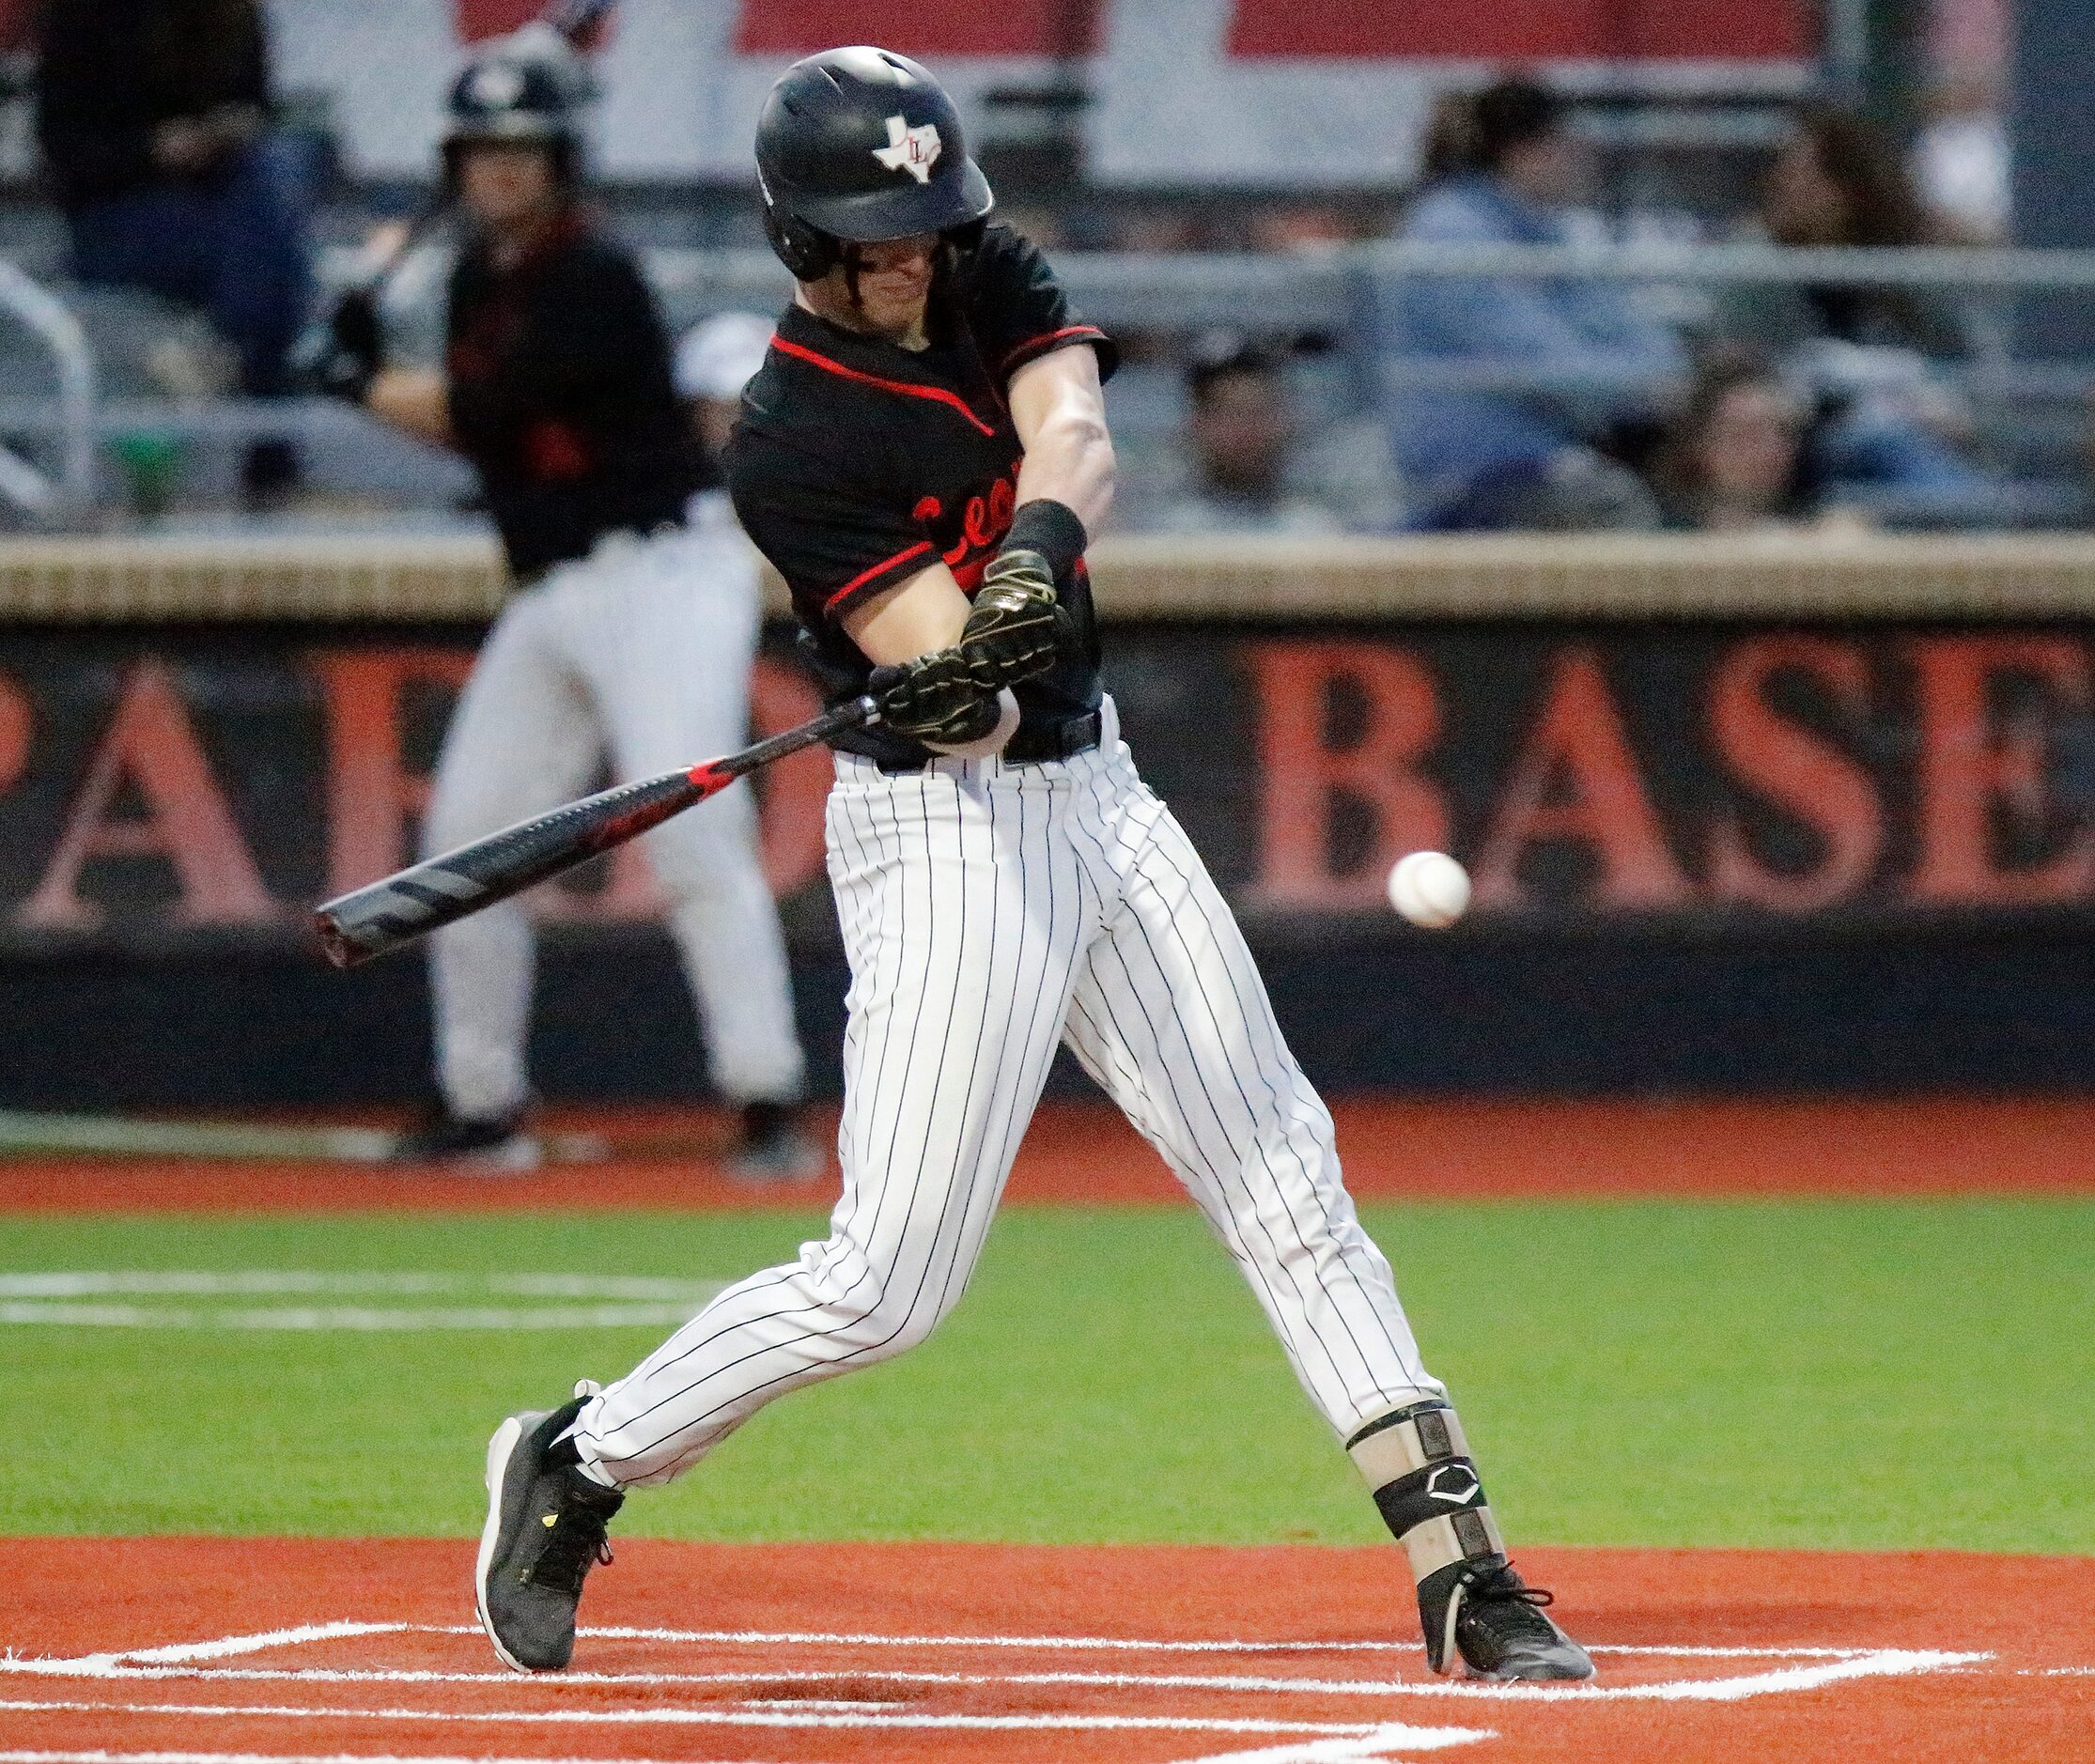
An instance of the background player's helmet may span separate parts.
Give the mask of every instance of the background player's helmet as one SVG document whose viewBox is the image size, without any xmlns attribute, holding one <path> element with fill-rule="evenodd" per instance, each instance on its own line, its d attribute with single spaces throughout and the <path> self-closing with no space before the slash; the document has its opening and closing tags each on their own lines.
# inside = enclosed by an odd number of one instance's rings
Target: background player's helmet
<svg viewBox="0 0 2095 1764">
<path fill-rule="evenodd" d="M 691 328 L 679 341 L 674 360 L 674 379 L 678 395 L 685 398 L 730 401 L 738 398 L 749 379 L 763 367 L 774 333 L 773 320 L 748 312 L 727 312 L 708 318 Z"/>
<path fill-rule="evenodd" d="M 571 178 L 579 172 L 584 112 L 596 92 L 585 60 L 555 32 L 541 26 L 528 26 L 486 46 L 468 62 L 455 81 L 447 102 L 448 125 L 443 143 L 447 172 L 452 169 L 460 147 L 483 143 L 520 143 L 543 146 L 551 153 L 562 178 Z"/>
<path fill-rule="evenodd" d="M 758 123 L 756 151 L 768 239 L 796 280 L 815 281 L 840 261 L 844 247 L 932 232 L 969 243 L 994 207 L 989 183 L 969 154 L 957 112 L 939 84 L 917 62 L 877 48 L 848 46 L 794 63 L 772 86 Z"/>
</svg>

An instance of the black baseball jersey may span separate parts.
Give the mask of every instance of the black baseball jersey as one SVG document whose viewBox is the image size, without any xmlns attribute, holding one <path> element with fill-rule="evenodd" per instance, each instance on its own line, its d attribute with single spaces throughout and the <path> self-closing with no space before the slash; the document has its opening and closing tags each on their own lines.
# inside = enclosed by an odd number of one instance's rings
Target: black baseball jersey
<svg viewBox="0 0 2095 1764">
<path fill-rule="evenodd" d="M 1102 377 L 1111 374 L 1117 351 L 1102 331 L 1077 318 L 1039 251 L 1010 227 L 990 225 L 978 246 L 939 275 L 928 317 L 929 347 L 915 351 L 833 325 L 796 305 L 783 317 L 766 364 L 747 388 L 725 463 L 729 488 L 745 530 L 788 582 L 805 652 L 831 704 L 861 693 L 872 665 L 841 627 L 841 615 L 942 559 L 970 595 L 1012 522 L 1022 450 L 1004 395 L 1013 372 L 1055 348 L 1084 343 L 1098 350 Z M 1059 723 L 1099 704 L 1098 651 L 1090 585 L 1080 560 L 1057 593 L 1077 618 L 1082 642 L 1054 671 L 1016 688 L 1025 727 Z M 837 745 L 884 759 L 923 759 L 924 748 L 877 728 L 838 739 Z"/>
<path fill-rule="evenodd" d="M 446 354 L 451 426 L 458 447 L 474 463 L 515 575 L 523 580 L 587 553 L 603 534 L 621 530 L 643 534 L 683 518 L 688 501 L 706 483 L 706 468 L 673 384 L 670 343 L 651 291 L 629 253 L 570 211 L 517 264 L 498 268 L 482 245 L 468 244 L 451 280 Z"/>
</svg>

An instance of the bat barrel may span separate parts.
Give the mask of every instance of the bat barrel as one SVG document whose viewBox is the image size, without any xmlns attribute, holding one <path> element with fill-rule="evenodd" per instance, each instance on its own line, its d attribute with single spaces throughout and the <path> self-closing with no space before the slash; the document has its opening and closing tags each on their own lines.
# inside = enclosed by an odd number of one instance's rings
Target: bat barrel
<svg viewBox="0 0 2095 1764">
<path fill-rule="evenodd" d="M 328 960 L 338 968 L 358 966 L 609 851 L 720 791 L 759 766 L 878 719 L 878 706 L 872 697 L 861 697 L 722 759 L 606 790 L 326 902 L 315 913 L 316 933 Z"/>
<path fill-rule="evenodd" d="M 315 928 L 326 957 L 338 968 L 357 966 L 575 867 L 658 825 L 718 788 L 678 771 L 609 790 L 430 859 L 325 903 L 315 913 Z"/>
</svg>

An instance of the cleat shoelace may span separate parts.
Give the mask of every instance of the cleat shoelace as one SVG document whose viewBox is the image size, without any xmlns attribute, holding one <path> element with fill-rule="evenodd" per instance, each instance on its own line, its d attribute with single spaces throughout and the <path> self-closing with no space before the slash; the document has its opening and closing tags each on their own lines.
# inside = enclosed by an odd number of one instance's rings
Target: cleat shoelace
<svg viewBox="0 0 2095 1764">
<path fill-rule="evenodd" d="M 1509 1639 L 1518 1636 L 1553 1643 L 1558 1639 L 1555 1626 L 1540 1613 L 1554 1602 L 1554 1593 L 1544 1588 L 1527 1586 L 1507 1563 L 1467 1584 L 1464 1596 L 1466 1616 L 1473 1617 Z"/>
<path fill-rule="evenodd" d="M 542 1549 L 523 1576 L 526 1582 L 579 1597 L 583 1579 L 594 1566 L 613 1561 L 604 1517 L 580 1503 L 569 1501 L 563 1504 Z"/>
</svg>

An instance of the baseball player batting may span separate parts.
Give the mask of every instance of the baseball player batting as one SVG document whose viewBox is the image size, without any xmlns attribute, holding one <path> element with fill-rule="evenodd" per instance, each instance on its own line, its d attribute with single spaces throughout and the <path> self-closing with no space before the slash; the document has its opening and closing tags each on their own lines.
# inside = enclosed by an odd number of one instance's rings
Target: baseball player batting
<svg viewBox="0 0 2095 1764">
<path fill-rule="evenodd" d="M 1243 1269 L 1304 1388 L 1350 1452 L 1409 1560 L 1431 1666 L 1498 1679 L 1584 1679 L 1594 1668 L 1510 1564 L 1456 1413 L 1422 1361 L 1384 1258 L 1361 1229 L 1341 1178 L 1331 1119 L 1287 1049 L 1232 912 L 1171 813 L 1141 781 L 1099 680 L 1099 640 L 1082 555 L 1112 496 L 1114 463 L 1099 389 L 1116 361 L 1112 343 L 1071 311 L 1040 253 L 999 224 L 951 102 L 923 68 L 880 50 L 851 47 L 797 63 L 771 89 L 756 137 L 768 236 L 799 285 L 728 451 L 728 483 L 745 527 L 791 585 L 807 658 L 835 704 L 874 696 L 881 720 L 837 733 L 827 856 L 852 974 L 844 1051 L 843 1191 L 826 1241 L 729 1289 L 621 1381 L 503 1422 L 487 1453 L 489 1509 L 477 1562 L 478 1612 L 499 1655 L 516 1669 L 556 1669 L 570 1661 L 581 1590 L 627 1492 L 677 1477 L 772 1399 L 896 1354 L 923 1340 L 964 1291 L 1058 1044 L 1067 1045 L 1176 1173 Z"/>
<path fill-rule="evenodd" d="M 557 34 L 530 29 L 494 43 L 467 65 L 452 91 L 443 173 L 468 227 L 450 286 L 443 371 L 386 365 L 376 302 L 367 291 L 347 297 L 335 315 L 328 387 L 423 439 L 456 447 L 474 462 L 520 589 L 489 632 L 446 735 L 424 827 L 427 849 L 441 852 L 574 797 L 608 750 L 615 773 L 633 779 L 746 739 L 749 675 L 760 628 L 757 567 L 673 383 L 670 345 L 651 295 L 629 254 L 593 226 L 580 205 L 582 110 L 590 93 L 585 63 Z M 671 924 L 705 1023 L 714 1086 L 741 1109 L 742 1137 L 729 1168 L 753 1180 L 815 1174 L 824 1159 L 793 1121 L 803 1075 L 780 925 L 756 854 L 754 805 L 745 785 L 648 836 L 651 864 L 671 900 Z M 525 908 L 512 901 L 444 929 L 431 955 L 440 1102 L 400 1153 L 519 1167 L 536 1158 L 524 1121 L 533 936 Z"/>
</svg>

